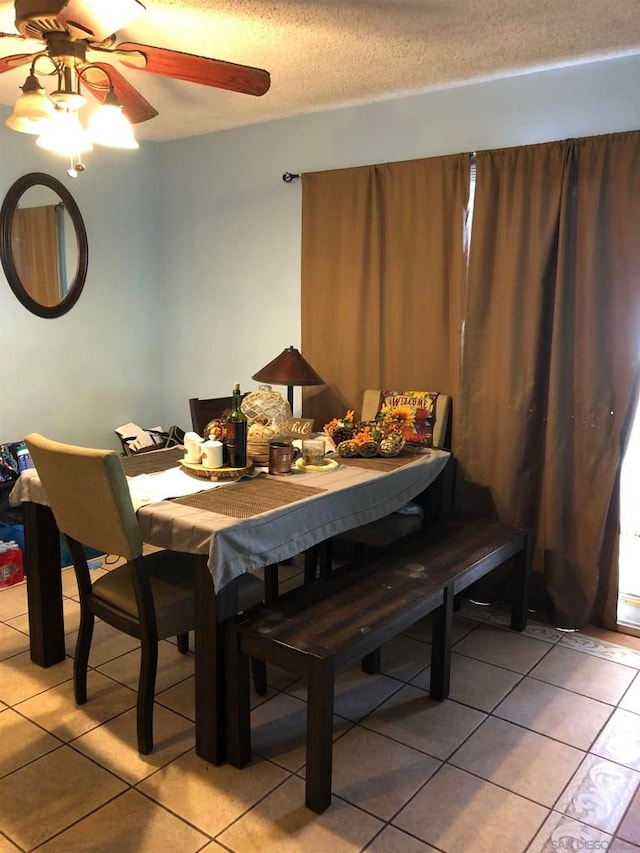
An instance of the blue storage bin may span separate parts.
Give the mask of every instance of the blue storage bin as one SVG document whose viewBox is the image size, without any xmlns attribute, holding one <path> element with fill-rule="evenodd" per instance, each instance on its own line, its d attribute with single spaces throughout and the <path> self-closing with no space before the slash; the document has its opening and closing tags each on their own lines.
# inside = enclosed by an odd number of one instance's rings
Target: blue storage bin
<svg viewBox="0 0 640 853">
<path fill-rule="evenodd" d="M 24 526 L 21 524 L 8 524 L 0 521 L 0 540 L 5 541 L 15 541 L 24 554 Z M 66 567 L 72 565 L 72 559 L 65 540 L 61 535 L 60 541 L 61 566 Z M 101 552 L 83 545 L 83 549 L 88 560 L 94 560 L 95 558 L 104 556 Z M 97 568 L 102 562 L 90 565 L 90 568 Z"/>
</svg>

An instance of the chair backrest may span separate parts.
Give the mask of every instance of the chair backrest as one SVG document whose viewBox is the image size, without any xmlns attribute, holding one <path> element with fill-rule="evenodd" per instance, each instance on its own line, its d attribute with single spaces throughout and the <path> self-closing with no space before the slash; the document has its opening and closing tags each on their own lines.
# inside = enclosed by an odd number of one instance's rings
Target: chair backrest
<svg viewBox="0 0 640 853">
<path fill-rule="evenodd" d="M 189 398 L 189 404 L 193 430 L 200 435 L 204 437 L 204 430 L 207 424 L 212 420 L 223 416 L 231 410 L 233 403 L 233 397 L 225 397 L 221 398 L 211 398 L 207 399 Z"/>
<path fill-rule="evenodd" d="M 450 427 L 452 398 L 444 394 L 438 394 L 436 401 L 435 420 L 433 434 L 433 447 L 451 451 L 451 431 Z M 380 389 L 368 389 L 364 391 L 361 416 L 362 421 L 369 421 L 374 420 L 377 414 L 380 401 Z"/>
<path fill-rule="evenodd" d="M 114 451 L 80 447 L 55 442 L 33 432 L 25 440 L 60 531 L 78 541 L 106 553 L 118 555 L 133 560 L 142 554 L 142 536 L 138 525 L 120 458 Z"/>
</svg>

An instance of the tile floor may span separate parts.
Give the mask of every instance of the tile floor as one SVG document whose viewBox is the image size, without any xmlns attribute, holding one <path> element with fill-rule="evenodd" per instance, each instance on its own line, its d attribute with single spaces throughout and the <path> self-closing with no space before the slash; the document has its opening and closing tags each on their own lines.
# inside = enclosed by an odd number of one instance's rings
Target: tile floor
<svg viewBox="0 0 640 853">
<path fill-rule="evenodd" d="M 440 704 L 428 696 L 429 626 L 427 620 L 384 648 L 382 674 L 366 677 L 355 667 L 340 675 L 336 691 L 333 803 L 321 817 L 304 808 L 304 736 L 305 686 L 279 670 L 269 670 L 270 695 L 255 702 L 252 716 L 254 759 L 245 770 L 209 766 L 194 752 L 193 655 L 181 656 L 172 642 L 161 643 L 155 723 L 156 749 L 150 757 L 137 755 L 134 700 L 138 658 L 135 642 L 99 623 L 90 661 L 89 704 L 77 709 L 72 694 L 72 658 L 79 613 L 73 571 L 63 571 L 68 658 L 46 671 L 29 663 L 25 584 L 0 591 L 0 851 L 145 851 L 179 853 L 204 850 L 332 852 L 367 850 L 377 853 L 490 853 L 603 850 L 613 853 L 640 853 L 640 642 L 597 631 L 566 635 L 533 620 L 523 636 L 509 631 L 507 618 L 497 611 L 466 604 L 456 616 L 451 698 Z M 287 584 L 297 583 L 294 570 Z"/>
</svg>

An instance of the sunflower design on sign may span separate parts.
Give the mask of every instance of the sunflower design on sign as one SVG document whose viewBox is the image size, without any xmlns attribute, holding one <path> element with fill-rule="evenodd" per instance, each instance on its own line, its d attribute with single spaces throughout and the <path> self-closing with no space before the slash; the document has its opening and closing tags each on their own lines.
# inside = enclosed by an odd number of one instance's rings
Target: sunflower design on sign
<svg viewBox="0 0 640 853">
<path fill-rule="evenodd" d="M 435 405 L 438 394 L 434 392 L 412 391 L 381 391 L 380 400 L 376 422 L 383 433 L 398 432 L 406 443 L 407 448 L 419 451 L 433 446 L 433 428 L 435 420 Z"/>
</svg>

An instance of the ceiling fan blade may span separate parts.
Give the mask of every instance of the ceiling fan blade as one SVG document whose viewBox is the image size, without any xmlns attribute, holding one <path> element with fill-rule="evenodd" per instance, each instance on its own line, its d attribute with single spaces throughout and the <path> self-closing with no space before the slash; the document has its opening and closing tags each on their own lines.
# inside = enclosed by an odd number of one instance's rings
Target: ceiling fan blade
<svg viewBox="0 0 640 853">
<path fill-rule="evenodd" d="M 139 52 L 145 55 L 147 60 L 144 71 L 176 79 L 258 96 L 265 94 L 270 86 L 270 75 L 266 70 L 172 50 L 134 43 L 120 43 L 117 50 L 129 50 Z M 138 67 L 121 54 L 116 56 L 120 62 L 133 68 Z"/>
<path fill-rule="evenodd" d="M 16 54 L 0 58 L 0 73 L 6 72 L 31 62 L 33 58 L 33 54 Z"/>
<path fill-rule="evenodd" d="M 95 63 L 82 74 L 82 82 L 94 95 L 102 103 L 109 91 L 109 79 L 111 82 L 115 93 L 123 108 L 123 112 L 132 124 L 148 121 L 158 115 L 157 110 L 112 66 L 107 64 Z M 95 69 L 100 69 L 101 73 L 96 73 Z"/>
<path fill-rule="evenodd" d="M 142 13 L 146 8 L 137 0 L 87 0 L 69 0 L 58 13 L 57 18 L 60 23 L 80 38 L 88 38 L 98 42 L 102 41 L 128 24 Z"/>
</svg>

